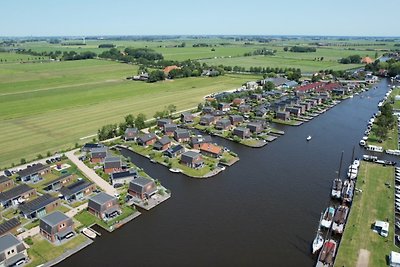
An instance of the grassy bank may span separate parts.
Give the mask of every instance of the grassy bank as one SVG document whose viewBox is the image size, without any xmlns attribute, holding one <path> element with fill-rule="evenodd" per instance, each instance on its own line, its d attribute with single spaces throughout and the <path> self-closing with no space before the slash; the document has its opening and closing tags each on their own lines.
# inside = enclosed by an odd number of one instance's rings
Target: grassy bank
<svg viewBox="0 0 400 267">
<path fill-rule="evenodd" d="M 379 267 L 380 266 L 387 266 L 386 258 L 392 250 L 399 251 L 394 244 L 394 167 L 385 167 L 371 163 L 362 162 L 356 187 L 363 192 L 355 194 L 350 214 L 340 246 L 336 260 L 335 266 L 356 266 L 358 255 L 361 248 L 370 251 L 369 266 Z M 371 228 L 375 220 L 386 220 L 387 218 L 390 224 L 389 232 L 389 236 L 385 238 L 373 232 Z M 392 186 L 389 188 L 384 184 L 388 182 Z"/>
</svg>

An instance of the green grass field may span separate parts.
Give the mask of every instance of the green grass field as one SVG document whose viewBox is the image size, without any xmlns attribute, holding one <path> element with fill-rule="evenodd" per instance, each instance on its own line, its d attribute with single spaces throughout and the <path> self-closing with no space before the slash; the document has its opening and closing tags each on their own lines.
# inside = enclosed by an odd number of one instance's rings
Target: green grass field
<svg viewBox="0 0 400 267">
<path fill-rule="evenodd" d="M 400 251 L 394 244 L 394 167 L 386 167 L 376 164 L 363 162 L 360 169 L 357 184 L 357 188 L 361 189 L 363 193 L 357 193 L 354 198 L 350 214 L 339 249 L 335 264 L 335 266 L 356 266 L 360 249 L 365 249 L 370 251 L 369 266 L 379 267 L 387 266 L 386 258 L 390 253 L 390 251 Z M 385 238 L 372 231 L 371 227 L 375 220 L 384 220 L 388 219 L 390 225 L 388 238 Z M 384 184 L 389 183 L 392 185 L 390 189 Z"/>
<path fill-rule="evenodd" d="M 302 72 L 316 72 L 320 70 L 332 69 L 333 70 L 344 70 L 356 68 L 362 66 L 357 64 L 341 64 L 336 60 L 332 60 L 314 61 L 314 57 L 322 56 L 320 55 L 322 54 L 304 55 L 301 53 L 289 53 L 292 54 L 302 54 L 300 55 L 294 55 L 297 57 L 290 57 L 290 55 L 280 56 L 253 56 L 245 57 L 219 58 L 203 60 L 199 62 L 204 62 L 210 65 L 220 65 L 220 64 L 228 66 L 241 66 L 246 68 L 247 71 L 251 67 L 261 67 L 284 68 L 288 67 L 295 68 L 300 68 Z M 300 58 L 301 55 L 305 58 Z M 313 58 L 308 58 L 310 56 Z"/>
<path fill-rule="evenodd" d="M 256 79 L 261 77 L 242 75 L 229 75 L 213 78 L 204 77 L 181 79 L 151 84 L 126 80 L 126 76 L 137 73 L 137 68 L 131 65 L 98 60 L 64 62 L 17 64 L 6 64 L 0 65 L 0 123 L 2 130 L 0 145 L 0 166 L 5 167 L 13 163 L 18 164 L 21 158 L 34 159 L 37 154 L 45 155 L 47 151 L 53 152 L 72 147 L 77 142 L 83 143 L 92 139 L 80 140 L 81 137 L 96 134 L 98 128 L 105 124 L 121 122 L 124 115 L 143 113 L 149 118 L 169 104 L 174 104 L 180 110 L 196 107 L 205 95 L 222 90 L 237 88 L 247 81 Z"/>
</svg>

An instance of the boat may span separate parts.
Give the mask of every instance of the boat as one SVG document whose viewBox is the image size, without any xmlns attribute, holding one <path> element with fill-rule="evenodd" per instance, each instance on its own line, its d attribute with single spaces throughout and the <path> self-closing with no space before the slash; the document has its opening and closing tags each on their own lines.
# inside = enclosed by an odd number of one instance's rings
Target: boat
<svg viewBox="0 0 400 267">
<path fill-rule="evenodd" d="M 351 179 L 346 179 L 344 182 L 342 192 L 342 198 L 344 202 L 351 203 L 353 198 L 354 186 L 354 181 L 350 180 Z"/>
<path fill-rule="evenodd" d="M 348 178 L 352 179 L 356 179 L 358 174 L 358 169 L 355 165 L 351 165 L 350 164 L 349 169 L 347 173 Z"/>
<path fill-rule="evenodd" d="M 312 253 L 314 254 L 322 248 L 324 241 L 324 239 L 321 233 L 318 228 L 317 234 L 314 240 L 313 239 L 312 248 Z"/>
<path fill-rule="evenodd" d="M 321 216 L 320 218 L 317 232 L 316 236 L 313 241 L 312 246 L 312 254 L 314 254 L 322 248 L 324 241 L 324 239 L 321 232 L 320 225 L 321 227 L 321 222 L 323 214 L 321 212 Z"/>
<path fill-rule="evenodd" d="M 96 237 L 96 233 L 92 230 L 90 228 L 86 228 L 86 227 L 82 229 L 82 233 L 88 237 L 92 239 L 94 239 Z"/>
<path fill-rule="evenodd" d="M 328 207 L 325 211 L 322 218 L 321 222 L 321 226 L 328 229 L 331 227 L 333 218 L 335 213 L 335 211 L 334 207 Z"/>
<path fill-rule="evenodd" d="M 310 141 L 312 137 L 310 135 L 305 139 L 308 141 Z"/>
<path fill-rule="evenodd" d="M 342 166 L 343 156 L 344 152 L 342 151 L 340 160 L 339 169 L 337 173 L 337 178 L 334 179 L 332 185 L 331 193 L 331 197 L 334 198 L 340 199 L 341 197 L 341 192 L 343 183 L 341 179 L 340 180 L 340 175 Z"/>
<path fill-rule="evenodd" d="M 342 205 L 338 207 L 335 213 L 335 215 L 333 219 L 332 230 L 333 232 L 338 234 L 342 234 L 344 229 L 344 226 L 346 222 L 349 209 L 347 206 L 343 205 Z"/>
<path fill-rule="evenodd" d="M 183 171 L 180 169 L 175 168 L 171 168 L 168 170 L 174 173 L 179 173 Z"/>
<path fill-rule="evenodd" d="M 341 197 L 341 192 L 343 184 L 343 181 L 339 178 L 337 178 L 333 180 L 332 188 L 331 193 L 331 197 L 333 198 L 340 199 Z"/>
<path fill-rule="evenodd" d="M 152 159 L 150 159 L 151 164 L 152 163 L 156 163 L 156 160 Z"/>
<path fill-rule="evenodd" d="M 365 146 L 366 145 L 366 141 L 364 140 L 360 140 L 359 145 L 361 146 Z"/>
<path fill-rule="evenodd" d="M 363 160 L 366 161 L 374 162 L 375 161 L 378 159 L 376 156 L 368 155 L 363 155 Z"/>
<path fill-rule="evenodd" d="M 317 261 L 316 267 L 328 267 L 333 266 L 334 260 L 335 257 L 337 244 L 335 240 L 331 239 L 325 241 L 324 244 Z"/>
</svg>

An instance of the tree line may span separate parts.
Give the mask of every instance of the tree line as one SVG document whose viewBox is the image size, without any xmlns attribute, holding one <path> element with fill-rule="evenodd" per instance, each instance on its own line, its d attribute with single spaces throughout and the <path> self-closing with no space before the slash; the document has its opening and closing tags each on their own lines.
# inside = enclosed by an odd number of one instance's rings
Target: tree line
<svg viewBox="0 0 400 267">
<path fill-rule="evenodd" d="M 294 52 L 303 53 L 312 52 L 316 52 L 316 48 L 312 47 L 293 46 L 294 47 L 284 47 L 283 49 L 286 53 L 287 51 Z"/>
<path fill-rule="evenodd" d="M 140 113 L 135 117 L 131 114 L 129 114 L 124 117 L 124 121 L 118 124 L 108 124 L 101 127 L 98 131 L 97 136 L 98 134 L 98 139 L 101 141 L 116 137 L 124 134 L 125 130 L 130 127 L 132 128 L 134 127 L 140 130 L 144 128 L 146 128 L 146 117 L 144 114 Z"/>
<path fill-rule="evenodd" d="M 341 58 L 339 61 L 339 63 L 344 64 L 360 64 L 362 59 L 360 55 L 351 55 L 345 58 Z"/>
</svg>

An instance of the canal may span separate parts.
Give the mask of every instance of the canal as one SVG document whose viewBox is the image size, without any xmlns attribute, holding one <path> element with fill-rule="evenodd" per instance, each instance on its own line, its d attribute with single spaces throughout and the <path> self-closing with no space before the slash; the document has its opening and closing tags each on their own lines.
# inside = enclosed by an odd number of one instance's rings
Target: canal
<svg viewBox="0 0 400 267">
<path fill-rule="evenodd" d="M 131 157 L 134 162 L 172 191 L 171 199 L 143 215 L 111 234 L 105 233 L 90 246 L 59 264 L 58 266 L 313 266 L 314 262 L 310 255 L 310 246 L 314 237 L 321 211 L 325 209 L 329 201 L 331 182 L 336 177 L 341 151 L 344 151 L 344 170 L 350 164 L 353 147 L 356 146 L 356 157 L 364 153 L 358 144 L 363 135 L 367 121 L 377 110 L 377 105 L 388 89 L 386 80 L 382 80 L 376 89 L 372 89 L 345 101 L 310 122 L 298 127 L 282 127 L 286 134 L 263 148 L 253 149 L 221 139 L 215 138 L 217 142 L 224 145 L 238 153 L 240 161 L 214 178 L 203 180 L 192 179 L 179 174 L 173 174 L 165 167 L 153 164 L 143 157 L 124 151 L 125 155 Z M 305 141 L 308 135 L 312 135 L 312 141 Z"/>
</svg>

